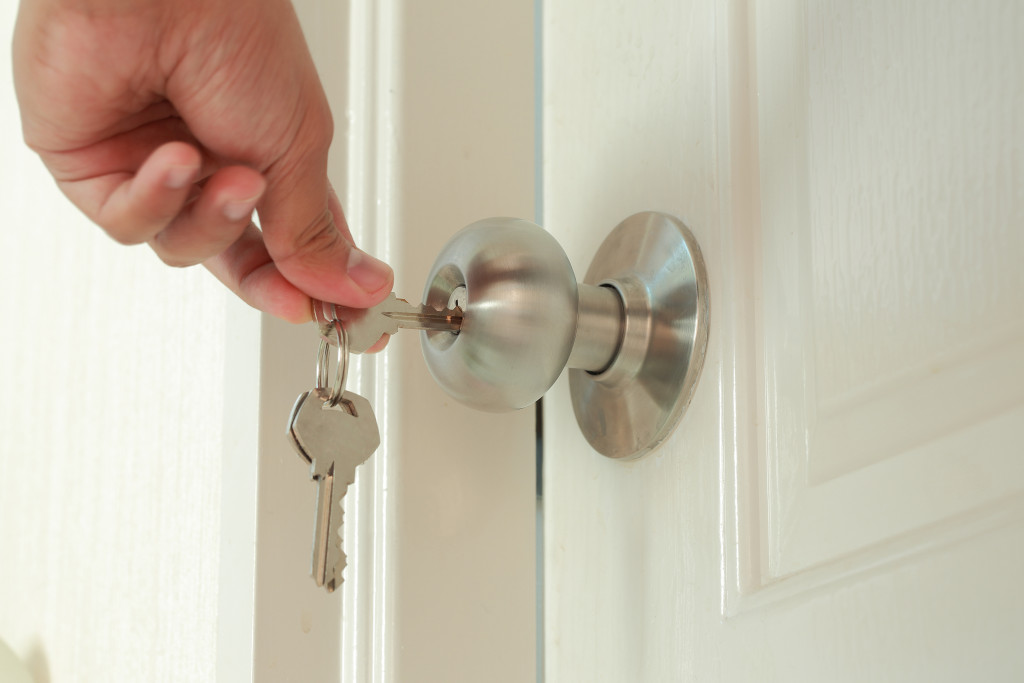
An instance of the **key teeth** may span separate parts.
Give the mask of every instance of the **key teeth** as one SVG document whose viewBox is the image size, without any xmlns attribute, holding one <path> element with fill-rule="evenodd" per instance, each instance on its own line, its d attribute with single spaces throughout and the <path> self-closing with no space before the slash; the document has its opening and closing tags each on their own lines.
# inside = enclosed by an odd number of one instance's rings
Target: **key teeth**
<svg viewBox="0 0 1024 683">
<path fill-rule="evenodd" d="M 334 532 L 333 547 L 338 553 L 337 558 L 330 570 L 330 576 L 325 586 L 328 592 L 333 592 L 344 583 L 344 571 L 347 567 L 347 556 L 343 548 L 343 534 L 342 536 L 344 511 L 341 500 L 338 500 L 334 512 L 337 516 L 338 522 L 336 526 L 333 523 L 335 534 Z"/>
<path fill-rule="evenodd" d="M 342 550 L 338 559 L 332 568 L 324 586 L 329 593 L 333 592 L 344 583 L 344 571 L 347 567 L 347 557 Z"/>
<path fill-rule="evenodd" d="M 343 584 L 344 578 L 344 571 L 347 566 L 347 557 L 343 551 L 340 551 L 340 556 L 331 571 L 331 575 L 325 584 L 325 587 L 328 593 L 332 593 Z"/>
</svg>

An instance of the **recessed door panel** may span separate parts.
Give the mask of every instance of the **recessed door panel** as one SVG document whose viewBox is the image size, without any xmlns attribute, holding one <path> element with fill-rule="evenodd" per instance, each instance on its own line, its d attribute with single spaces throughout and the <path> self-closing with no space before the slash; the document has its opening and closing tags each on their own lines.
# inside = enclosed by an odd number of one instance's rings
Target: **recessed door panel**
<svg viewBox="0 0 1024 683">
<path fill-rule="evenodd" d="M 1024 489 L 1021 428 L 1024 423 L 1024 289 L 1020 123 L 1024 118 L 1024 70 L 1011 55 L 1021 30 L 1020 19 L 998 4 L 875 3 L 796 3 L 759 5 L 756 22 L 760 190 L 764 432 L 769 487 L 767 581 L 993 506 L 997 508 Z"/>
</svg>

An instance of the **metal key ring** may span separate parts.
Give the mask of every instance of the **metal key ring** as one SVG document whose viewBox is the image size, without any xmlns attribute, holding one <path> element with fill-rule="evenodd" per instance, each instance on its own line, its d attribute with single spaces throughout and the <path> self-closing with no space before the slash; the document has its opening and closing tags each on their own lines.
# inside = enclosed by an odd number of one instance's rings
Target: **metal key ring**
<svg viewBox="0 0 1024 683">
<path fill-rule="evenodd" d="M 348 334 L 342 322 L 336 319 L 329 322 L 328 332 L 336 332 L 338 339 L 338 347 L 335 374 L 335 383 L 330 387 L 329 405 L 336 406 L 341 399 L 345 391 L 349 353 Z M 328 350 L 331 345 L 331 341 L 325 333 L 322 337 L 318 351 L 316 374 L 316 389 L 327 389 L 326 379 L 329 367 Z"/>
<path fill-rule="evenodd" d="M 337 319 L 337 312 L 333 303 L 326 302 L 314 299 L 312 302 L 312 309 L 314 320 L 317 326 L 322 339 L 332 345 L 336 344 L 330 337 L 332 322 Z"/>
</svg>

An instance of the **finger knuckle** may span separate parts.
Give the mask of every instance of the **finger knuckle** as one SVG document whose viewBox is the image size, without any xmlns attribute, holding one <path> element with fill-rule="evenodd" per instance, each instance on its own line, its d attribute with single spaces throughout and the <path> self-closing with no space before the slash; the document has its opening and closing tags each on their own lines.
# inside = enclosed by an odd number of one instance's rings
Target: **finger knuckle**
<svg viewBox="0 0 1024 683">
<path fill-rule="evenodd" d="M 114 241 L 123 246 L 132 246 L 140 244 L 146 241 L 146 234 L 136 226 L 118 225 L 100 225 Z"/>
<path fill-rule="evenodd" d="M 128 246 L 136 245 L 147 242 L 173 222 L 175 216 L 143 215 L 139 212 L 119 211 L 102 212 L 95 221 L 113 239 L 120 244 Z"/>
<path fill-rule="evenodd" d="M 203 259 L 197 250 L 189 248 L 188 245 L 182 244 L 174 230 L 164 230 L 153 237 L 148 243 L 151 248 L 165 265 L 176 268 L 187 268 L 201 263 Z"/>
<path fill-rule="evenodd" d="M 176 268 L 186 268 L 194 266 L 201 262 L 200 260 L 179 255 L 159 254 L 160 257 L 164 264 Z"/>
<path fill-rule="evenodd" d="M 314 104 L 302 115 L 300 124 L 296 135 L 293 140 L 293 144 L 296 150 L 302 150 L 303 156 L 325 154 L 334 139 L 334 125 L 333 118 L 327 103 L 323 102 L 319 105 Z"/>
<path fill-rule="evenodd" d="M 193 254 L 162 248 L 158 241 L 154 240 L 150 245 L 164 264 L 171 267 L 178 268 L 186 268 L 196 265 L 202 261 L 202 259 Z"/>
<path fill-rule="evenodd" d="M 293 235 L 286 249 L 285 260 L 297 257 L 301 258 L 333 251 L 344 243 L 343 237 L 336 227 L 330 212 L 326 208 L 316 218 L 303 229 Z"/>
<path fill-rule="evenodd" d="M 304 127 L 315 143 L 319 146 L 327 147 L 333 141 L 334 133 L 334 124 L 333 117 L 328 104 L 325 100 L 321 100 L 318 105 L 313 107 L 308 115 L 308 125 Z"/>
</svg>

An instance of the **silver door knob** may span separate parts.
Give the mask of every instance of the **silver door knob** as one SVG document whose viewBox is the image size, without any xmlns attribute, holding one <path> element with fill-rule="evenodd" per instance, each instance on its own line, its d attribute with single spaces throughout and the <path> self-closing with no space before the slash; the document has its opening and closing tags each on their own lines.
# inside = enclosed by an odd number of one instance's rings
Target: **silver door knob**
<svg viewBox="0 0 1024 683">
<path fill-rule="evenodd" d="M 423 300 L 439 310 L 457 300 L 465 313 L 460 332 L 422 332 L 422 350 L 431 374 L 450 395 L 469 406 L 490 411 L 514 410 L 532 404 L 548 390 L 566 367 L 570 368 L 570 384 L 576 416 L 587 439 L 599 452 L 614 458 L 637 457 L 657 446 L 672 431 L 689 401 L 701 369 L 707 341 L 708 304 L 707 279 L 697 241 L 680 220 L 666 214 L 646 212 L 628 218 L 612 231 L 598 252 L 583 283 L 578 283 L 565 252 L 551 235 L 531 222 L 508 218 L 492 218 L 472 224 L 455 235 L 440 252 L 428 278 Z"/>
</svg>

